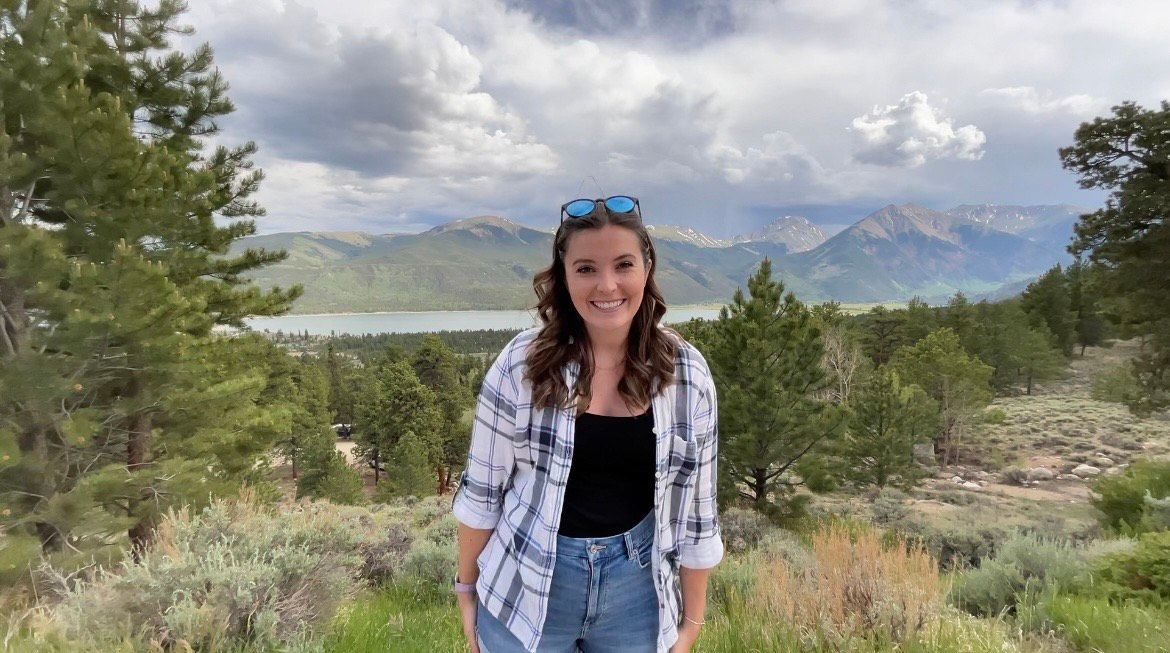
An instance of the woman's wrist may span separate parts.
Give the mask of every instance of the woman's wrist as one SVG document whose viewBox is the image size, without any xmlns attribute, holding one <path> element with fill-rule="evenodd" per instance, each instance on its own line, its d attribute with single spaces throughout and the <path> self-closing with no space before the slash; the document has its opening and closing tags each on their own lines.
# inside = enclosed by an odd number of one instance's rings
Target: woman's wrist
<svg viewBox="0 0 1170 653">
<path fill-rule="evenodd" d="M 696 627 L 700 627 L 705 624 L 705 620 L 701 619 L 695 620 L 683 613 L 684 624 L 688 624 Z"/>
</svg>

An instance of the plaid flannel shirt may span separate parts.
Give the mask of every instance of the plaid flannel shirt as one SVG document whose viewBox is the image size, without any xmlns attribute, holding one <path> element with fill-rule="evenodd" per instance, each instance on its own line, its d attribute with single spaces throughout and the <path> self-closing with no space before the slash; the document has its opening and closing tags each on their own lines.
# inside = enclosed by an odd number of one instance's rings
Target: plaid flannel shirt
<svg viewBox="0 0 1170 653">
<path fill-rule="evenodd" d="M 458 520 L 470 527 L 494 530 L 477 561 L 479 572 L 476 588 L 482 606 L 509 628 L 529 651 L 536 651 L 546 614 L 556 555 L 556 540 L 574 444 L 575 407 L 533 409 L 530 383 L 524 380 L 527 347 L 539 331 L 534 328 L 517 335 L 502 351 L 486 375 L 479 395 L 467 462 L 453 499 L 453 511 Z M 705 360 L 693 346 L 667 331 L 679 344 L 675 364 L 675 382 L 651 399 L 657 447 L 653 571 L 659 606 L 658 652 L 665 652 L 677 640 L 682 598 L 679 565 L 697 569 L 714 567 L 722 558 L 724 550 L 716 508 L 717 406 L 714 383 Z M 575 387 L 580 365 L 572 363 L 563 370 L 568 388 Z"/>
</svg>

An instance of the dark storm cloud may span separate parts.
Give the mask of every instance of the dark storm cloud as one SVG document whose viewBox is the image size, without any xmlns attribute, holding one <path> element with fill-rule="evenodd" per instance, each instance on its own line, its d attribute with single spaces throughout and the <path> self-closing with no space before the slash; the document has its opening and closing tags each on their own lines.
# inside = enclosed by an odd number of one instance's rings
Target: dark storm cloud
<svg viewBox="0 0 1170 653">
<path fill-rule="evenodd" d="M 259 140 L 269 153 L 284 158 L 340 167 L 368 177 L 458 174 L 486 159 L 505 165 L 502 175 L 548 168 L 552 153 L 523 134 L 523 123 L 503 109 L 491 96 L 479 90 L 480 64 L 463 46 L 437 27 L 379 32 L 327 28 L 316 13 L 290 2 L 281 13 L 261 10 L 238 12 L 213 25 L 210 36 L 218 44 L 217 57 L 233 82 L 233 97 L 240 109 L 233 126 Z M 459 157 L 447 155 L 457 149 Z"/>
<path fill-rule="evenodd" d="M 633 42 L 640 38 L 652 38 L 656 40 L 686 46 L 700 45 L 709 40 L 734 32 L 737 21 L 733 3 L 720 0 L 641 0 L 633 1 L 611 0 L 508 0 L 505 5 L 531 13 L 540 23 L 570 30 L 579 34 L 626 38 Z"/>
</svg>

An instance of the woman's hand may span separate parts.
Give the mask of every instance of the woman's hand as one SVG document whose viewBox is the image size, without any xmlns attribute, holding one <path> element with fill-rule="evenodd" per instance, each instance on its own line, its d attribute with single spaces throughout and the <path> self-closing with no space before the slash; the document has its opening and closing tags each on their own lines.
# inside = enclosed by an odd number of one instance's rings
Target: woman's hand
<svg viewBox="0 0 1170 653">
<path fill-rule="evenodd" d="M 469 593 L 458 593 L 456 594 L 462 619 L 463 628 L 463 632 L 468 643 L 470 653 L 481 653 L 478 644 L 476 634 L 476 622 L 478 602 L 475 594 Z"/>
<path fill-rule="evenodd" d="M 684 623 L 678 629 L 678 638 L 675 644 L 671 648 L 669 653 L 689 653 L 700 632 L 700 626 L 694 624 L 684 620 Z"/>
</svg>

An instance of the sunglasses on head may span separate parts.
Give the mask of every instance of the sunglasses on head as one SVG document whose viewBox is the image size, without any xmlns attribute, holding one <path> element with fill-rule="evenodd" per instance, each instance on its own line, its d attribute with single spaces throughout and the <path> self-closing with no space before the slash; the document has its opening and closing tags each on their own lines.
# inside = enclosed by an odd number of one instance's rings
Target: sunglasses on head
<svg viewBox="0 0 1170 653">
<path fill-rule="evenodd" d="M 596 212 L 598 204 L 602 204 L 609 212 L 617 214 L 634 213 L 641 219 L 639 199 L 623 195 L 616 195 L 603 199 L 590 199 L 584 198 L 572 200 L 561 206 L 561 220 L 562 224 L 567 218 L 581 218 Z"/>
</svg>

